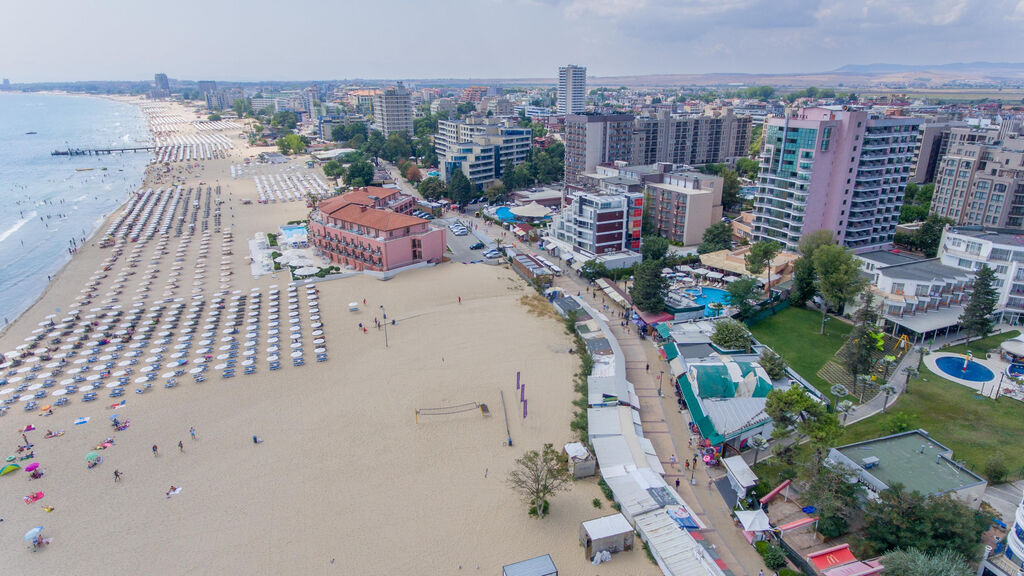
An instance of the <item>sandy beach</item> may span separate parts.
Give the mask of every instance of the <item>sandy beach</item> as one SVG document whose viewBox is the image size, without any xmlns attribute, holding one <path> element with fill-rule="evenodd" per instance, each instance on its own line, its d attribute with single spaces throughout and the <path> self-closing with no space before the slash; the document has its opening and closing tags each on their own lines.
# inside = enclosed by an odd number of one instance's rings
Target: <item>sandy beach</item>
<svg viewBox="0 0 1024 576">
<path fill-rule="evenodd" d="M 280 371 L 268 370 L 271 286 L 277 286 L 285 300 L 288 273 L 251 277 L 246 239 L 309 215 L 304 201 L 258 205 L 251 175 L 232 180 L 230 166 L 256 154 L 235 131 L 222 131 L 236 146 L 222 159 L 200 161 L 200 168 L 173 162 L 169 174 L 153 168 L 142 188 L 220 186 L 222 230 L 215 233 L 211 215 L 206 241 L 199 226 L 189 242 L 171 232 L 162 250 L 158 238 L 128 244 L 105 278 L 92 280 L 112 252 L 91 239 L 34 306 L 0 337 L 0 351 L 15 350 L 48 314 L 64 315 L 89 282 L 96 282 L 94 302 L 82 307 L 83 314 L 109 295 L 133 248 L 138 262 L 117 298 L 123 308 L 164 298 L 181 298 L 187 307 L 202 301 L 202 325 L 219 292 L 246 294 L 259 322 L 255 372 L 224 379 L 211 368 L 204 383 L 182 376 L 178 386 L 135 394 L 131 383 L 117 416 L 131 420 L 129 429 L 115 433 L 107 419 L 114 411 L 103 387 L 96 402 L 84 403 L 78 393 L 49 417 L 25 411 L 19 400 L 0 421 L 0 447 L 13 456 L 29 423 L 35 458 L 47 474 L 33 481 L 23 469 L 0 478 L 0 564 L 12 573 L 270 574 L 311 572 L 329 574 L 499 574 L 501 565 L 549 553 L 563 575 L 658 574 L 641 549 L 615 555 L 612 563 L 590 566 L 578 541 L 579 522 L 612 513 L 593 479 L 577 482 L 572 491 L 554 497 L 548 518 L 532 520 L 504 479 L 522 451 L 571 441 L 572 373 L 579 367 L 559 318 L 534 314 L 536 293 L 506 267 L 448 264 L 403 273 L 386 283 L 364 276 L 318 283 L 319 300 L 311 302 L 300 285 L 296 305 L 307 354 L 304 367 L 282 361 Z M 491 415 L 474 411 L 415 419 L 416 408 L 485 403 Z M 311 310 L 318 306 L 328 361 L 313 361 Z M 27 530 L 41 524 L 53 543 L 33 553 L 21 539 Z M 89 470 L 84 456 L 110 435 L 116 442 L 101 452 L 103 463 Z M 193 120 L 206 119 L 176 104 L 161 115 L 181 115 L 184 135 Z M 517 370 L 526 386 L 530 414 L 524 420 L 515 385 Z M 373 327 L 382 305 L 395 324 L 385 332 Z M 504 391 L 513 446 L 508 448 L 499 392 Z M 46 495 L 28 506 L 21 498 L 39 490 Z M 43 439 L 45 430 L 65 430 L 61 438 Z M 173 344 L 184 334 L 181 325 L 166 338 Z M 215 332 L 220 341 L 228 323 L 221 317 Z M 598 496 L 605 502 L 599 511 L 590 502 Z M 182 490 L 170 498 L 165 495 L 172 485 Z M 347 310 L 353 300 L 361 303 L 357 313 Z M 251 292 L 262 294 L 256 309 Z M 223 239 L 233 231 L 233 246 Z"/>
</svg>

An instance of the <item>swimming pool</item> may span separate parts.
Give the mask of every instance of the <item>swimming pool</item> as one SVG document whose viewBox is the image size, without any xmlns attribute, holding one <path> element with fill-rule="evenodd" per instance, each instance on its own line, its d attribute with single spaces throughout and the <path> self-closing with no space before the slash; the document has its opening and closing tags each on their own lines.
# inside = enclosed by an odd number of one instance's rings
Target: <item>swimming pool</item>
<svg viewBox="0 0 1024 576">
<path fill-rule="evenodd" d="M 706 317 L 718 316 L 721 312 L 712 308 L 709 304 L 716 303 L 721 304 L 723 307 L 728 305 L 729 301 L 729 295 L 728 291 L 715 288 L 705 287 L 701 289 L 689 289 L 685 290 L 686 295 L 697 303 L 705 306 L 704 315 Z"/>
<path fill-rule="evenodd" d="M 305 225 L 289 225 L 280 227 L 282 239 L 285 243 L 306 242 L 307 240 L 307 231 Z"/>
<path fill-rule="evenodd" d="M 988 382 L 995 378 L 994 373 L 986 367 L 974 361 L 969 361 L 967 365 L 967 369 L 963 371 L 964 361 L 963 357 L 957 356 L 946 356 L 941 358 L 936 359 L 935 364 L 941 371 L 953 377 L 974 382 Z"/>
<path fill-rule="evenodd" d="M 502 206 L 496 209 L 495 214 L 498 219 L 503 222 L 510 222 L 515 221 L 516 217 L 515 216 L 508 207 Z"/>
</svg>

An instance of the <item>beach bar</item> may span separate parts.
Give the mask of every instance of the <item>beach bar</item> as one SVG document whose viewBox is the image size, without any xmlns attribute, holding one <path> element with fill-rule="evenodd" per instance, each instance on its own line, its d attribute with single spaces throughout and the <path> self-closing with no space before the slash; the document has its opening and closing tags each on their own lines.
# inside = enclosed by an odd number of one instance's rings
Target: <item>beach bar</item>
<svg viewBox="0 0 1024 576">
<path fill-rule="evenodd" d="M 549 554 L 503 566 L 502 571 L 502 576 L 558 576 L 558 571 Z"/>
<path fill-rule="evenodd" d="M 587 521 L 581 523 L 580 532 L 580 543 L 584 547 L 587 559 L 593 558 L 597 554 L 605 551 L 612 553 L 633 550 L 634 531 L 632 526 L 621 513 L 611 515 Z"/>
</svg>

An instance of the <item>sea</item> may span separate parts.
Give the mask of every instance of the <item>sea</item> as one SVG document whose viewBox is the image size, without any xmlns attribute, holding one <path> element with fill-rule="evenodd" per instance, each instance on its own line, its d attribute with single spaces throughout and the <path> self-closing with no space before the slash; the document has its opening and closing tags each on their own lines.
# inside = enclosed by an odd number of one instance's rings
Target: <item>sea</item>
<svg viewBox="0 0 1024 576">
<path fill-rule="evenodd" d="M 130 104 L 97 97 L 25 93 L 0 93 L 0 271 L 0 329 L 13 321 L 37 300 L 53 277 L 73 257 L 70 250 L 88 241 L 107 216 L 118 209 L 142 183 L 146 167 L 152 156 L 148 153 L 122 153 L 109 155 L 68 157 L 50 155 L 53 150 L 73 148 L 119 147 L 150 144 L 151 139 L 145 117 L 137 107 Z"/>
</svg>

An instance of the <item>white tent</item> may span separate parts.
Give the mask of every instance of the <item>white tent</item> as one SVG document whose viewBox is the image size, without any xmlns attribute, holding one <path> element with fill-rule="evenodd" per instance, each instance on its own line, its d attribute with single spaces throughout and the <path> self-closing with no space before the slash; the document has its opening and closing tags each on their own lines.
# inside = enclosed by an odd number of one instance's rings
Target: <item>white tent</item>
<svg viewBox="0 0 1024 576">
<path fill-rule="evenodd" d="M 1008 353 L 1019 357 L 1024 355 L 1024 335 L 1023 335 L 1004 341 L 1001 345 L 1001 349 Z"/>
<path fill-rule="evenodd" d="M 530 204 L 523 206 L 517 206 L 510 209 L 510 212 L 515 215 L 526 218 L 543 218 L 548 216 L 552 213 L 551 210 L 535 202 L 531 202 Z"/>
<path fill-rule="evenodd" d="M 745 530 L 746 531 L 755 532 L 771 530 L 770 520 L 763 510 L 757 509 L 758 510 L 745 511 L 743 510 L 734 512 Z"/>
</svg>

